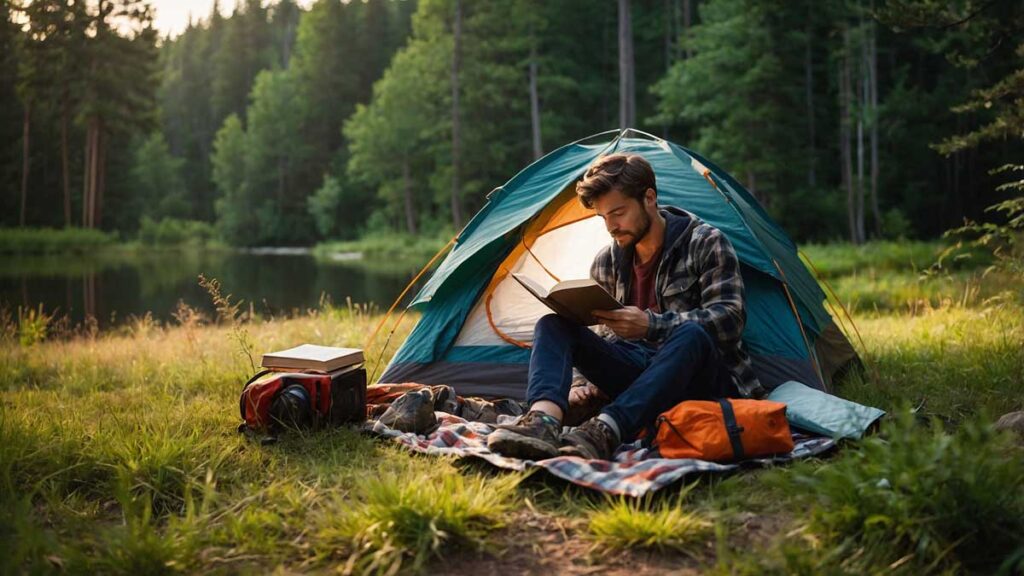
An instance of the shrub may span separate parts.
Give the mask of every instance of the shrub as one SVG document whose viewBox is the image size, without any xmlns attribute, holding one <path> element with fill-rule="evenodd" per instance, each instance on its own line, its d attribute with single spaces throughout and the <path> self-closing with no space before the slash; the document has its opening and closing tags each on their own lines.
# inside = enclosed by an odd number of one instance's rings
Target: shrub
<svg viewBox="0 0 1024 576">
<path fill-rule="evenodd" d="M 880 226 L 884 237 L 888 239 L 894 239 L 896 240 L 908 238 L 913 232 L 913 224 L 899 208 L 893 208 L 883 213 L 881 219 Z"/>
<path fill-rule="evenodd" d="M 339 229 L 340 220 L 339 211 L 343 206 L 345 198 L 340 179 L 333 176 L 326 176 L 322 185 L 316 192 L 307 199 L 307 209 L 310 215 L 314 219 L 318 232 L 325 237 L 333 237 L 341 235 L 344 231 Z"/>
<path fill-rule="evenodd" d="M 1013 570 L 1012 563 L 1024 569 L 1024 460 L 1008 438 L 995 433 L 989 425 L 976 422 L 966 424 L 954 434 L 947 434 L 936 421 L 929 430 L 915 426 L 914 416 L 904 412 L 884 427 L 883 434 L 866 440 L 860 449 L 829 466 L 823 466 L 812 472 L 797 472 L 797 481 L 806 487 L 803 495 L 814 504 L 809 528 L 827 542 L 859 555 L 868 568 L 896 564 L 916 573 L 963 568 L 974 571 Z"/>
<path fill-rule="evenodd" d="M 18 335 L 20 345 L 25 347 L 34 345 L 43 341 L 47 338 L 50 326 L 53 319 L 53 315 L 45 313 L 43 309 L 43 305 L 40 303 L 37 308 L 27 308 L 18 307 Z"/>
<path fill-rule="evenodd" d="M 217 235 L 213 225 L 206 222 L 166 218 L 156 221 L 144 216 L 140 221 L 139 239 L 143 244 L 159 246 L 178 246 L 185 245 L 204 246 L 212 242 Z"/>
<path fill-rule="evenodd" d="M 77 228 L 72 227 L 63 229 L 41 228 L 0 228 L 0 253 L 15 254 L 87 253 L 99 247 L 113 245 L 117 240 L 116 234 L 104 232 L 100 230 Z"/>
<path fill-rule="evenodd" d="M 984 211 L 999 215 L 993 221 L 981 222 L 967 221 L 964 226 L 952 229 L 944 233 L 944 237 L 956 239 L 957 243 L 942 253 L 935 266 L 942 269 L 948 259 L 954 261 L 970 256 L 970 252 L 980 250 L 990 254 L 994 261 L 993 265 L 1020 276 L 1024 276 L 1024 179 L 1019 178 L 1005 183 L 997 187 L 997 191 L 1012 193 L 1013 197 L 988 207 Z M 1008 164 L 989 172 L 995 174 L 1007 172 L 1014 173 L 1024 173 L 1024 165 Z"/>
</svg>

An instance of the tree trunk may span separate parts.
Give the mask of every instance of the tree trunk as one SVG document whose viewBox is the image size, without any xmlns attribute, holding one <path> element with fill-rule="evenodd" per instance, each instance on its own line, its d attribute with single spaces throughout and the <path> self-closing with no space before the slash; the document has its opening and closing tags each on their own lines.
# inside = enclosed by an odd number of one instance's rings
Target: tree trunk
<svg viewBox="0 0 1024 576">
<path fill-rule="evenodd" d="M 849 60 L 849 32 L 847 28 L 844 32 L 844 50 L 839 63 L 838 77 L 839 81 L 839 110 L 840 116 L 839 145 L 842 183 L 847 193 L 848 224 L 851 242 L 858 244 L 855 207 L 856 208 L 853 186 L 851 149 L 850 144 L 850 88 L 851 78 Z"/>
<path fill-rule="evenodd" d="M 69 314 L 73 309 L 74 300 L 73 299 L 72 280 L 71 276 L 65 276 L 65 298 L 66 310 Z"/>
<path fill-rule="evenodd" d="M 285 70 L 289 67 L 292 47 L 297 31 L 297 23 L 289 18 L 289 21 L 285 24 L 282 36 L 281 55 L 282 53 L 282 69 Z"/>
<path fill-rule="evenodd" d="M 673 60 L 672 56 L 673 50 L 672 34 L 673 30 L 673 10 L 674 6 L 670 3 L 670 0 L 663 0 L 663 5 L 664 23 L 663 27 L 664 41 L 664 47 L 665 73 L 667 74 L 671 67 Z M 669 126 L 670 122 L 666 120 L 663 126 L 663 130 L 662 138 L 669 139 Z"/>
<path fill-rule="evenodd" d="M 276 195 L 277 199 L 278 208 L 283 210 L 285 207 L 285 185 L 286 163 L 286 159 L 282 157 L 278 159 L 277 165 L 278 178 Z"/>
<path fill-rule="evenodd" d="M 805 72 L 805 97 L 807 109 L 808 143 L 808 149 L 809 153 L 807 179 L 809 188 L 813 189 L 817 186 L 816 167 L 816 131 L 814 97 L 814 85 L 812 39 L 814 31 L 812 24 L 808 23 L 806 33 L 805 56 L 804 60 Z M 814 2 L 808 4 L 809 13 L 813 9 Z"/>
<path fill-rule="evenodd" d="M 956 219 L 962 218 L 964 213 L 961 182 L 962 178 L 962 161 L 963 155 L 959 152 L 953 155 L 953 173 L 954 191 L 952 195 L 953 209 L 953 219 L 950 221 L 956 221 Z"/>
<path fill-rule="evenodd" d="M 859 30 L 860 52 L 857 87 L 857 148 L 857 229 L 860 242 L 864 242 L 866 238 L 865 225 L 865 191 L 866 187 L 865 172 L 865 136 L 864 131 L 865 125 L 868 121 L 868 73 L 865 34 L 865 28 L 862 23 Z"/>
<path fill-rule="evenodd" d="M 687 39 L 685 54 L 687 59 L 691 58 L 693 54 L 692 48 L 689 43 L 690 33 L 692 22 L 692 13 L 691 0 L 683 0 L 683 5 L 682 9 L 683 15 L 683 37 Z"/>
<path fill-rule="evenodd" d="M 98 218 L 100 198 L 100 169 L 102 161 L 102 154 L 100 132 L 100 122 L 98 118 L 94 117 L 89 119 L 87 130 L 87 151 L 86 155 L 88 159 L 86 175 L 85 176 L 86 184 L 84 204 L 85 205 L 84 226 L 88 228 L 95 228 L 98 224 Z"/>
<path fill-rule="evenodd" d="M 96 125 L 95 119 L 90 119 L 89 129 L 90 137 L 89 145 L 90 149 L 90 161 L 88 175 L 89 186 L 88 195 L 88 204 L 87 227 L 94 228 L 95 224 L 95 209 L 97 184 L 98 160 L 99 153 Z"/>
<path fill-rule="evenodd" d="M 620 104 L 620 127 L 624 129 L 634 127 L 636 114 L 635 105 L 635 88 L 633 45 L 630 7 L 630 0 L 619 0 L 618 4 L 619 18 L 619 40 Z"/>
<path fill-rule="evenodd" d="M 863 64 L 856 83 L 856 178 L 855 183 L 856 205 L 855 213 L 856 219 L 856 235 L 858 245 L 864 240 L 864 216 L 863 212 L 864 200 L 864 117 L 865 110 L 863 95 L 864 91 Z"/>
<path fill-rule="evenodd" d="M 879 177 L 878 124 L 879 120 L 878 111 L 878 92 L 876 27 L 873 21 L 870 25 L 869 58 L 869 98 L 871 114 L 870 133 L 870 170 L 871 202 L 874 220 L 874 233 L 881 238 L 882 230 L 881 226 L 882 222 L 879 204 L 879 196 L 878 183 Z"/>
<path fill-rule="evenodd" d="M 86 125 L 85 140 L 83 151 L 84 162 L 83 171 L 82 210 L 82 216 L 81 225 L 84 229 L 89 227 L 89 221 L 88 216 L 90 212 L 90 202 L 89 202 L 91 187 L 91 182 L 90 178 L 91 172 L 91 156 L 92 152 L 91 139 L 92 134 L 91 127 L 91 121 Z"/>
<path fill-rule="evenodd" d="M 537 82 L 538 78 L 538 67 L 536 45 L 531 45 L 531 51 L 529 69 L 529 89 L 530 101 L 533 154 L 534 159 L 538 159 L 543 155 L 540 112 L 539 98 Z"/>
<path fill-rule="evenodd" d="M 97 138 L 97 154 L 98 158 L 97 167 L 97 186 L 95 196 L 95 207 L 94 227 L 98 228 L 102 228 L 103 222 L 103 209 L 105 193 L 107 149 L 107 138 L 104 133 L 104 126 L 101 118 L 98 122 L 96 140 Z"/>
<path fill-rule="evenodd" d="M 412 183 L 410 175 L 409 160 L 406 155 L 402 161 L 403 195 L 407 229 L 408 233 L 415 236 L 417 234 L 416 217 L 412 191 Z"/>
<path fill-rule="evenodd" d="M 460 160 L 461 148 L 459 90 L 459 74 L 461 62 L 462 20 L 462 0 L 455 0 L 455 13 L 453 31 L 453 38 L 454 42 L 451 75 L 452 105 L 452 177 L 451 206 L 453 222 L 456 229 L 461 229 L 462 225 L 460 182 Z"/>
<path fill-rule="evenodd" d="M 23 116 L 23 151 L 22 174 L 20 205 L 19 226 L 24 227 L 26 223 L 26 208 L 27 202 L 30 165 L 30 153 L 31 101 L 26 99 Z"/>
<path fill-rule="evenodd" d="M 663 0 L 663 12 L 664 16 L 663 29 L 663 35 L 665 68 L 666 72 L 670 69 L 673 60 L 672 55 L 673 41 L 672 43 L 673 21 L 673 7 L 669 0 Z"/>
<path fill-rule="evenodd" d="M 66 95 L 62 107 L 61 130 L 61 152 L 62 174 L 63 196 L 64 218 L 66 228 L 71 226 L 71 192 L 68 137 L 69 135 L 70 111 Z"/>
<path fill-rule="evenodd" d="M 951 195 L 952 185 L 952 178 L 951 157 L 948 156 L 939 158 L 944 171 L 944 187 L 943 192 L 939 197 L 939 211 L 941 215 L 941 224 L 945 227 L 948 214 L 947 207 L 947 198 Z"/>
<path fill-rule="evenodd" d="M 92 318 L 97 320 L 96 299 L 96 276 L 95 272 L 87 272 L 83 277 L 83 285 L 84 319 Z"/>
</svg>

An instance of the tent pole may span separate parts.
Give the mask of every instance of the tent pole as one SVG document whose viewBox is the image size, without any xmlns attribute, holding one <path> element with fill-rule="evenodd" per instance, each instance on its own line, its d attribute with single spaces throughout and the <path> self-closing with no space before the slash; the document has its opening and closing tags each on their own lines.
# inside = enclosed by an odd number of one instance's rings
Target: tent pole
<svg viewBox="0 0 1024 576">
<path fill-rule="evenodd" d="M 531 249 L 527 244 L 524 236 L 520 238 L 525 249 L 549 276 L 554 279 L 556 283 L 561 281 L 561 279 L 548 269 L 538 257 L 533 253 Z"/>
<path fill-rule="evenodd" d="M 585 137 L 572 142 L 568 146 L 582 143 L 599 137 L 614 134 L 618 135 L 612 139 L 612 143 L 613 142 L 621 137 L 621 130 L 617 129 L 612 129 Z"/>
<path fill-rule="evenodd" d="M 789 289 L 787 280 L 784 272 L 778 263 L 775 258 L 770 258 L 775 268 L 779 273 L 784 292 L 794 314 L 810 360 L 824 387 L 826 383 L 816 355 L 812 349 L 804 328 L 803 323 Z M 736 208 L 731 200 L 719 187 L 715 181 L 711 170 L 697 162 L 703 169 L 702 175 L 712 187 L 715 190 L 721 195 L 728 205 L 732 206 L 739 216 L 741 212 Z M 741 216 L 741 220 L 752 236 L 757 237 L 746 223 Z"/>
<path fill-rule="evenodd" d="M 804 328 L 803 323 L 789 289 L 787 280 L 784 272 L 776 260 L 772 257 L 772 262 L 782 278 L 782 287 L 796 319 L 801 334 L 808 352 L 809 357 L 824 387 L 826 382 L 815 354 L 812 349 Z"/>
<path fill-rule="evenodd" d="M 445 246 L 441 248 L 413 278 L 393 303 L 365 343 L 363 348 L 368 350 L 374 340 L 382 327 L 386 322 L 400 302 L 411 288 L 422 276 L 438 259 L 443 254 L 453 245 L 458 237 L 457 233 Z"/>
<path fill-rule="evenodd" d="M 519 348 L 530 349 L 532 346 L 509 336 L 499 329 L 494 322 L 491 307 L 491 302 L 493 293 L 489 292 L 486 297 L 485 302 L 485 307 L 488 321 L 493 331 L 504 341 Z"/>
<path fill-rule="evenodd" d="M 651 140 L 655 142 L 664 142 L 664 139 L 649 133 L 633 128 L 627 128 L 622 131 L 621 137 L 626 137 L 627 134 L 630 133 L 646 137 Z"/>
<path fill-rule="evenodd" d="M 381 361 L 389 343 L 395 331 L 402 321 L 408 311 L 408 307 L 403 310 L 395 324 L 389 333 L 376 362 L 367 382 L 368 384 L 373 382 L 373 377 L 374 379 L 377 370 L 380 366 Z"/>
<path fill-rule="evenodd" d="M 820 273 L 808 256 L 801 251 L 798 251 L 799 256 L 803 258 L 804 262 L 809 266 L 814 274 L 816 279 L 824 285 L 828 293 L 839 307 L 849 322 L 857 339 L 861 346 L 864 353 L 867 354 L 867 347 L 859 331 L 848 310 L 836 294 L 831 285 Z M 879 375 L 876 367 L 872 364 L 861 358 L 870 368 L 877 383 L 879 380 Z"/>
</svg>

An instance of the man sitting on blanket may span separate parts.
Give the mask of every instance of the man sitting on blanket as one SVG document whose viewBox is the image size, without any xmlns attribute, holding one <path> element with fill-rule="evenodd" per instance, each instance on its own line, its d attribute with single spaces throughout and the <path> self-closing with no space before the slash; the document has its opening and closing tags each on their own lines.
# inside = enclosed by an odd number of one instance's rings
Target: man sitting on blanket
<svg viewBox="0 0 1024 576">
<path fill-rule="evenodd" d="M 673 207 L 658 207 L 654 170 L 643 157 L 633 154 L 616 154 L 598 158 L 575 188 L 580 202 L 602 218 L 614 241 L 596 255 L 590 275 L 626 307 L 617 310 L 592 312 L 611 333 L 605 337 L 555 314 L 543 316 L 536 325 L 530 361 L 527 394 L 529 412 L 512 423 L 498 426 L 488 439 L 490 450 L 509 456 L 538 460 L 562 454 L 609 460 L 622 441 L 632 441 L 641 430 L 654 424 L 658 415 L 684 400 L 729 397 L 761 397 L 765 393 L 753 372 L 741 340 L 746 315 L 739 262 L 731 244 L 721 232 L 690 213 Z M 570 406 L 585 403 L 601 392 L 612 400 L 599 414 L 563 436 L 562 421 Z M 591 383 L 570 389 L 574 366 Z"/>
</svg>

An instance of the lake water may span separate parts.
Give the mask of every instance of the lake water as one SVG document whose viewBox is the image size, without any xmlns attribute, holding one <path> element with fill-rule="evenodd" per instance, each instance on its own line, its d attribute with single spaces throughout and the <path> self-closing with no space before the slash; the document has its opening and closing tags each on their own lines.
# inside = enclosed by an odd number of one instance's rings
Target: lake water
<svg viewBox="0 0 1024 576">
<path fill-rule="evenodd" d="M 171 322 L 179 301 L 214 316 L 213 300 L 197 280 L 200 274 L 220 280 L 223 295 L 232 294 L 232 303 L 243 299 L 245 310 L 251 303 L 255 312 L 266 315 L 287 315 L 319 307 L 322 298 L 327 298 L 337 306 L 344 306 L 348 297 L 355 303 L 374 303 L 385 311 L 423 264 L 419 262 L 371 261 L 360 259 L 322 260 L 305 253 L 144 251 L 135 253 L 107 252 L 95 255 L 61 256 L 0 256 L 0 307 L 5 306 L 14 314 L 19 306 L 34 308 L 42 304 L 45 312 L 68 317 L 73 326 L 92 316 L 102 328 L 116 326 L 132 316 L 140 317 L 149 312 L 161 322 Z M 406 301 L 415 294 L 415 288 L 407 296 Z"/>
</svg>

